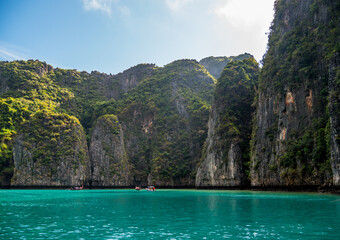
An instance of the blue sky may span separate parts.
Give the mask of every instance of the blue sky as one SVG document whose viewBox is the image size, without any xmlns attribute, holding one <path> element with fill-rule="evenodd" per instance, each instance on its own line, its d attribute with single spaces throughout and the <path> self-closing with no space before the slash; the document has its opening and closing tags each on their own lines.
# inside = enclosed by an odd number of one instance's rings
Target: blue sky
<svg viewBox="0 0 340 240">
<path fill-rule="evenodd" d="M 88 71 L 97 70 L 102 72 L 115 74 L 140 63 L 153 63 L 162 66 L 175 60 L 186 58 L 199 60 L 209 56 L 232 56 L 247 52 L 253 54 L 258 61 L 262 59 L 267 43 L 267 33 L 273 17 L 273 0 L 104 0 L 0 0 L 0 60 L 10 61 L 17 59 L 37 59 L 45 61 L 55 67 Z"/>
</svg>

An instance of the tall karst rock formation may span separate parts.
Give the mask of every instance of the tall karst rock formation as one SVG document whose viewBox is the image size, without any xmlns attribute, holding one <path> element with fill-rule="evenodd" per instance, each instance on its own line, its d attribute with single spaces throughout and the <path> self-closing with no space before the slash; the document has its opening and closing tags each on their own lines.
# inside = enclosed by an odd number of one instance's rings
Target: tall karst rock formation
<svg viewBox="0 0 340 240">
<path fill-rule="evenodd" d="M 202 155 L 202 160 L 199 165 L 196 177 L 196 187 L 238 187 L 246 185 L 249 160 L 249 145 L 251 133 L 252 121 L 252 115 L 254 111 L 253 105 L 258 78 L 259 70 L 258 63 L 249 55 L 247 60 L 239 61 L 235 61 L 228 64 L 224 69 L 221 76 L 218 80 L 216 87 L 208 125 L 208 136 L 205 143 Z"/>
<path fill-rule="evenodd" d="M 89 152 L 90 150 L 91 168 L 91 186 L 98 187 L 104 187 L 108 186 L 115 187 L 131 186 L 132 184 L 130 175 L 130 169 L 125 148 L 123 132 L 120 124 L 119 124 L 117 116 L 113 115 L 104 115 L 96 120 L 92 129 Z"/>
<path fill-rule="evenodd" d="M 340 2 L 327 0 L 278 0 L 275 4 L 275 16 L 269 37 L 269 43 L 259 81 L 259 94 L 251 148 L 251 182 L 252 186 L 316 186 L 326 184 L 339 185 L 340 162 L 339 155 L 339 103 L 339 83 L 339 46 Z"/>
</svg>

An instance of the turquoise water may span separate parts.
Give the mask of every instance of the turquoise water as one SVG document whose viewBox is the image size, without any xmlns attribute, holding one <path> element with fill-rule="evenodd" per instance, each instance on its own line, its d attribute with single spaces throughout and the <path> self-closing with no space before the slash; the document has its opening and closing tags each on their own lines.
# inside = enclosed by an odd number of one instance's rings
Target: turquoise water
<svg viewBox="0 0 340 240">
<path fill-rule="evenodd" d="M 209 191 L 187 190 L 159 190 L 155 192 L 128 190 L 86 190 L 80 191 L 58 190 L 0 190 L 0 239 L 119 239 L 123 238 L 138 239 L 257 239 L 340 239 L 340 196 L 324 194 L 286 193 L 240 191 Z"/>
</svg>

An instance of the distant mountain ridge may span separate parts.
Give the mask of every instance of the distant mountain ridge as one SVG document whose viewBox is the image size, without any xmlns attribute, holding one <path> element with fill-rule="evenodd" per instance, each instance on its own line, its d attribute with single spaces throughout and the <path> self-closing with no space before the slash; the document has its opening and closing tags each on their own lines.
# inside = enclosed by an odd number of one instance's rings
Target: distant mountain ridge
<svg viewBox="0 0 340 240">
<path fill-rule="evenodd" d="M 213 57 L 213 56 L 201 59 L 199 62 L 199 63 L 207 69 L 210 73 L 213 76 L 217 79 L 220 77 L 223 70 L 228 63 L 232 61 L 241 61 L 250 57 L 252 57 L 252 55 L 248 53 L 246 53 L 236 56 L 227 57 L 223 56 L 217 57 Z"/>
<path fill-rule="evenodd" d="M 30 60 L 28 61 L 0 62 L 1 110 L 1 133 L 2 139 L 0 168 L 2 185 L 21 186 L 66 186 L 83 184 L 96 187 L 119 187 L 140 184 L 154 184 L 172 186 L 194 186 L 196 165 L 200 157 L 207 130 L 206 124 L 216 81 L 204 67 L 194 60 L 178 60 L 161 68 L 151 64 L 140 64 L 114 76 L 94 71 L 90 73 L 55 68 L 43 62 Z"/>
</svg>

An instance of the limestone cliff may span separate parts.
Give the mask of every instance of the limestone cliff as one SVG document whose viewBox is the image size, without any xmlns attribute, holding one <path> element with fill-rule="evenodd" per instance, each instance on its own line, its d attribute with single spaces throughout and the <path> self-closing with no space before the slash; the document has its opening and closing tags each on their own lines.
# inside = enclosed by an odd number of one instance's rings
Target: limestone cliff
<svg viewBox="0 0 340 240">
<path fill-rule="evenodd" d="M 130 90 L 134 88 L 144 79 L 149 77 L 153 75 L 154 71 L 157 69 L 156 65 L 152 64 L 140 64 L 138 65 L 130 68 L 114 76 L 119 80 L 119 86 L 121 93 L 122 94 L 126 93 Z M 123 96 L 118 96 L 121 97 Z"/>
<path fill-rule="evenodd" d="M 31 119 L 23 124 L 15 139 L 13 152 L 14 164 L 14 174 L 10 184 L 17 187 L 24 186 L 36 186 L 43 187 L 58 186 L 62 187 L 75 186 L 86 184 L 90 176 L 90 165 L 85 136 L 83 129 L 78 120 L 65 114 L 54 114 L 43 112 L 37 112 Z"/>
<path fill-rule="evenodd" d="M 162 68 L 157 69 L 152 77 L 146 79 L 129 93 L 129 99 L 121 112 L 117 114 L 123 129 L 125 145 L 129 161 L 133 167 L 131 172 L 134 184 L 141 185 L 154 184 L 160 186 L 194 186 L 195 168 L 200 156 L 200 151 L 207 133 L 206 123 L 209 113 L 208 109 L 210 104 L 215 83 L 215 79 L 195 60 L 180 60 L 169 64 Z"/>
<path fill-rule="evenodd" d="M 331 149 L 330 147 L 331 155 L 331 161 L 333 176 L 333 181 L 334 185 L 340 185 L 340 55 L 338 52 L 330 62 L 329 67 L 329 84 L 328 82 L 329 90 L 329 103 L 330 125 L 330 137 L 331 137 L 330 141 Z"/>
<path fill-rule="evenodd" d="M 227 65 L 217 83 L 214 96 L 214 100 L 210 114 L 208 126 L 208 135 L 202 155 L 202 161 L 199 165 L 196 177 L 196 187 L 206 187 L 210 186 L 217 187 L 239 187 L 246 184 L 246 172 L 249 159 L 248 151 L 251 132 L 251 125 L 252 114 L 254 110 L 252 106 L 254 100 L 259 70 L 257 62 L 252 58 L 244 60 L 232 62 Z"/>
<path fill-rule="evenodd" d="M 1 88 L 0 111 L 0 185 L 8 185 L 16 168 L 12 182 L 14 186 L 44 185 L 59 186 L 81 182 L 95 186 L 117 186 L 154 183 L 170 186 L 194 186 L 194 172 L 206 134 L 206 126 L 215 80 L 204 67 L 194 60 L 186 60 L 176 61 L 161 68 L 151 64 L 140 64 L 116 75 L 110 75 L 94 71 L 90 73 L 54 68 L 43 62 L 30 60 L 26 61 L 0 62 L 0 84 Z M 65 164 L 71 169 L 68 158 L 61 156 L 58 147 L 73 146 L 70 138 L 58 138 L 48 135 L 46 129 L 57 127 L 64 134 L 62 125 L 51 117 L 61 115 L 79 120 L 86 133 L 91 152 L 91 165 L 86 151 L 86 169 L 81 167 L 74 177 L 81 180 L 64 180 L 65 176 L 59 175 L 61 182 L 56 182 L 58 178 L 54 174 L 59 165 Z M 44 121 L 32 117 L 38 112 L 45 112 L 47 119 L 52 119 L 48 128 L 44 125 Z M 24 127 L 30 123 L 35 124 L 35 133 L 26 132 Z M 119 117 L 120 123 L 109 125 L 107 121 L 111 121 L 111 114 Z M 75 140 L 75 146 L 84 139 L 83 135 Z M 113 134 L 111 130 L 119 127 L 119 135 Z M 39 172 L 30 175 L 32 165 Z M 64 133 L 78 134 L 73 128 Z M 57 148 L 58 156 L 53 155 L 53 148 Z M 29 158 L 30 165 L 21 164 Z M 30 157 L 31 151 L 39 155 Z M 69 153 L 75 151 L 71 149 L 64 149 Z M 14 167 L 13 156 L 15 156 L 16 164 Z M 55 165 L 49 164 L 52 158 Z"/>
<path fill-rule="evenodd" d="M 97 103 L 110 105 L 114 106 L 117 100 L 124 98 L 124 94 L 133 89 L 144 79 L 152 75 L 157 68 L 154 64 L 140 64 L 130 68 L 121 73 L 116 74 L 116 75 L 101 73 L 97 71 L 93 71 L 90 73 L 84 72 L 80 72 L 73 70 L 56 69 L 48 75 L 54 82 L 66 88 L 73 93 L 75 97 L 66 102 L 61 105 L 62 108 L 66 109 L 68 113 L 77 117 L 87 132 L 92 127 L 92 123 L 99 117 L 107 113 L 96 113 Z"/>
<path fill-rule="evenodd" d="M 131 179 L 131 175 L 128 161 L 127 160 L 127 155 L 125 149 L 123 132 L 120 124 L 119 124 L 117 116 L 113 115 L 106 115 L 101 117 L 96 121 L 92 131 L 89 152 L 90 150 L 91 168 L 91 186 L 98 187 L 118 187 L 129 186 L 132 184 Z"/>
<path fill-rule="evenodd" d="M 104 100 L 117 99 L 121 98 L 123 94 L 134 88 L 145 78 L 151 76 L 157 67 L 153 64 L 139 64 L 115 75 L 111 74 L 101 73 L 97 71 L 93 71 L 90 73 L 83 71 L 82 73 L 75 70 L 67 70 L 56 68 L 51 70 L 47 76 L 51 78 L 56 83 L 73 91 L 78 98 L 84 98 L 89 97 L 94 100 Z"/>
<path fill-rule="evenodd" d="M 251 158 L 251 186 L 318 186 L 332 183 L 332 169 L 334 178 L 334 184 L 338 184 L 339 165 L 338 142 L 336 142 L 339 126 L 337 118 L 338 110 L 336 106 L 339 102 L 338 93 L 339 82 L 335 81 L 338 67 L 338 61 L 329 62 L 340 51 L 335 46 L 339 40 L 339 1 L 331 1 L 305 0 L 300 1 L 290 0 L 280 0 L 275 2 L 275 17 L 271 29 L 268 47 L 260 77 L 257 111 L 254 123 Z M 330 107 L 328 112 L 328 97 L 330 93 Z M 330 119 L 329 112 L 331 116 L 331 124 L 329 124 Z M 331 95 L 334 90 L 336 95 Z"/>
</svg>

